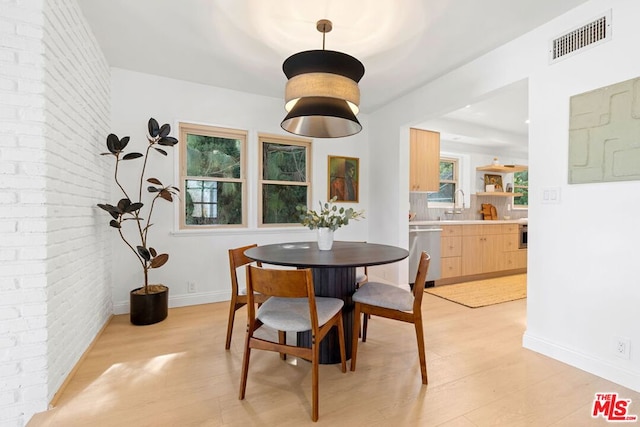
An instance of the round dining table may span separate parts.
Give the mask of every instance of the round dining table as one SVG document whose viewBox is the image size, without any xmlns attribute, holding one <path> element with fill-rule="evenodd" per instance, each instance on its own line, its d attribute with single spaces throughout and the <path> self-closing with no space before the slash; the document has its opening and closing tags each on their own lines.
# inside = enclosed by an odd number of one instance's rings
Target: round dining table
<svg viewBox="0 0 640 427">
<path fill-rule="evenodd" d="M 360 267 L 386 264 L 396 262 L 408 257 L 409 252 L 401 248 L 388 245 L 360 242 L 334 241 L 332 248 L 328 250 L 319 250 L 316 242 L 299 242 L 275 244 L 260 246 L 246 250 L 245 254 L 248 258 L 268 264 L 301 268 L 311 268 L 314 282 L 315 295 L 320 296 L 340 298 L 344 301 L 343 314 L 347 358 L 350 358 L 351 351 L 354 305 L 352 301 L 352 296 L 356 290 L 356 268 Z M 322 341 L 320 345 L 320 363 L 327 364 L 340 363 L 340 357 L 337 330 L 333 329 Z M 311 336 L 310 332 L 297 333 L 297 346 L 311 347 Z"/>
</svg>

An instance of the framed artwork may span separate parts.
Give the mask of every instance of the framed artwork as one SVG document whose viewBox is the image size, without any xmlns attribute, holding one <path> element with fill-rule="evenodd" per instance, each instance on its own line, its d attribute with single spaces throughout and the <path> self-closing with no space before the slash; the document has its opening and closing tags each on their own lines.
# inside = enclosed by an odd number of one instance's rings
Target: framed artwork
<svg viewBox="0 0 640 427">
<path fill-rule="evenodd" d="M 485 188 L 489 185 L 493 185 L 494 187 L 494 191 L 497 192 L 503 192 L 502 177 L 501 175 L 485 174 L 484 177 Z"/>
<path fill-rule="evenodd" d="M 359 201 L 359 159 L 350 157 L 328 156 L 328 199 L 335 197 L 337 202 L 353 202 L 355 203 Z"/>
</svg>

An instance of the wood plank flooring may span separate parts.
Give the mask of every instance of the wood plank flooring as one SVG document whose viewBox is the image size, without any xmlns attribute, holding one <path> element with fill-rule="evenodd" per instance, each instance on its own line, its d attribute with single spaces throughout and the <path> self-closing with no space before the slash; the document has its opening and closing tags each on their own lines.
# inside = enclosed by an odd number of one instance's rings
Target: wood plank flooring
<svg viewBox="0 0 640 427">
<path fill-rule="evenodd" d="M 526 325 L 525 300 L 471 309 L 425 293 L 423 304 L 429 385 L 421 383 L 413 326 L 374 317 L 371 321 L 367 343 L 359 344 L 358 367 L 355 372 L 340 373 L 339 365 L 320 366 L 320 413 L 317 425 L 338 426 L 441 426 L 458 427 L 481 426 L 576 426 L 609 425 L 602 418 L 591 419 L 591 409 L 595 392 L 618 392 L 621 398 L 632 399 L 631 414 L 640 415 L 640 394 L 554 360 L 522 348 L 521 341 Z M 255 351 L 252 355 L 245 401 L 237 400 L 246 314 L 244 309 L 237 312 L 231 351 L 224 351 L 225 330 L 228 302 L 170 309 L 169 318 L 160 324 L 142 327 L 130 326 L 127 316 L 115 316 L 61 396 L 56 408 L 34 416 L 28 426 L 92 427 L 101 426 L 288 426 L 315 425 L 310 421 L 311 380 L 310 363 L 293 358 L 283 362 L 276 353 Z"/>
</svg>

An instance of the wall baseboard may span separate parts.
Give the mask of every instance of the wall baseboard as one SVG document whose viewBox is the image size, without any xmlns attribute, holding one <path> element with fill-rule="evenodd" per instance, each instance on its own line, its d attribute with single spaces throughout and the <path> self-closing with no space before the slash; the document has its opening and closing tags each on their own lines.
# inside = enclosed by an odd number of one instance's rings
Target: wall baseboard
<svg viewBox="0 0 640 427">
<path fill-rule="evenodd" d="M 525 332 L 523 339 L 523 347 L 552 358 L 587 372 L 623 386 L 640 393 L 640 373 L 616 365 L 609 361 L 601 359 L 579 352 L 575 350 Z M 605 393 L 608 390 L 600 390 Z"/>
<path fill-rule="evenodd" d="M 172 297 L 169 291 L 169 308 L 183 307 L 187 306 L 204 304 L 216 302 L 230 301 L 230 292 L 208 292 L 200 293 L 182 294 Z M 127 314 L 130 312 L 129 300 L 114 302 L 113 307 L 113 311 L 114 315 Z"/>
<path fill-rule="evenodd" d="M 51 401 L 50 401 L 48 409 L 53 409 L 57 403 L 60 397 L 79 368 L 84 360 L 85 360 L 88 354 L 93 348 L 110 323 L 113 318 L 113 315 L 111 315 L 104 324 L 100 330 L 75 364 L 67 376 L 54 395 Z"/>
</svg>

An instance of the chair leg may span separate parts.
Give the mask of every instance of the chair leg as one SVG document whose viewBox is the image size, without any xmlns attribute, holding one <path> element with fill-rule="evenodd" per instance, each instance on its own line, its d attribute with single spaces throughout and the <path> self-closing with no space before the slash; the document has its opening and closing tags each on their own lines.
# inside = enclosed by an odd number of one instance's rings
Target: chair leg
<svg viewBox="0 0 640 427">
<path fill-rule="evenodd" d="M 238 303 L 235 296 L 232 296 L 229 307 L 229 314 L 228 321 L 226 338 L 225 347 L 226 351 L 230 349 L 232 335 L 233 325 L 234 325 L 235 313 L 238 309 L 244 305 Z"/>
<path fill-rule="evenodd" d="M 283 345 L 286 345 L 286 331 L 278 331 L 279 343 Z M 280 356 L 281 360 L 286 360 L 286 353 L 282 353 L 281 351 Z"/>
<path fill-rule="evenodd" d="M 357 353 L 358 341 L 358 333 L 357 333 L 360 329 L 360 324 L 361 308 L 360 303 L 356 302 L 354 308 L 354 321 L 352 339 L 352 346 L 351 361 L 350 370 L 355 372 L 356 364 Z M 364 316 L 366 317 L 366 313 Z"/>
<path fill-rule="evenodd" d="M 338 322 L 337 326 L 339 339 L 339 345 L 341 360 L 341 368 L 343 373 L 347 372 L 346 371 L 346 354 L 345 345 L 344 330 L 342 313 L 340 311 L 338 318 Z"/>
<path fill-rule="evenodd" d="M 312 359 L 312 421 L 317 422 L 319 415 L 319 385 L 318 381 L 319 371 L 319 343 L 315 343 L 315 337 L 313 337 L 312 352 L 313 352 Z"/>
<path fill-rule="evenodd" d="M 362 342 L 366 342 L 368 325 L 368 321 L 370 317 L 370 315 L 366 313 L 363 316 L 362 336 Z"/>
<path fill-rule="evenodd" d="M 247 334 L 246 338 L 242 366 L 241 379 L 239 395 L 239 399 L 242 400 L 244 399 L 245 395 L 248 373 L 250 354 L 251 350 L 250 346 L 250 342 L 252 335 L 253 326 L 249 325 L 248 326 Z"/>
<path fill-rule="evenodd" d="M 427 370 L 426 361 L 424 340 L 422 318 L 415 319 L 415 328 L 417 340 L 418 350 L 422 380 L 422 384 L 428 384 Z"/>
</svg>

